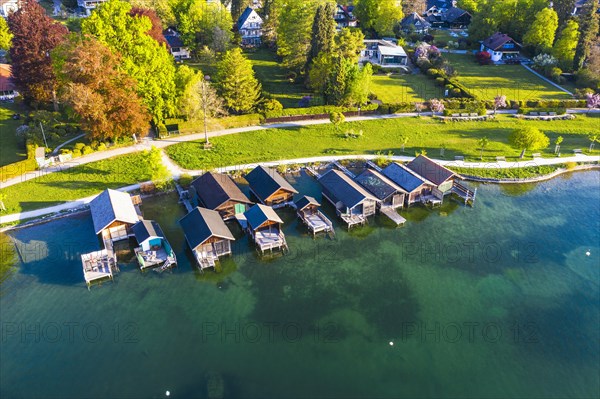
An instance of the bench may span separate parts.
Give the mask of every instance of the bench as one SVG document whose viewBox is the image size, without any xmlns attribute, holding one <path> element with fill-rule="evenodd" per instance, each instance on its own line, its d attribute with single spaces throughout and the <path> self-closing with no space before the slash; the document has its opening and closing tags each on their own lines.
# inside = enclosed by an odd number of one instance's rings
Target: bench
<svg viewBox="0 0 600 399">
<path fill-rule="evenodd" d="M 454 113 L 456 114 L 451 114 L 452 117 L 458 117 L 461 115 L 459 114 Z"/>
<path fill-rule="evenodd" d="M 480 116 L 476 113 L 470 113 L 470 116 L 473 117 L 477 117 Z"/>
<path fill-rule="evenodd" d="M 497 156 L 496 159 L 496 161 L 506 161 L 506 160 L 505 156 Z"/>
<path fill-rule="evenodd" d="M 548 113 L 546 112 L 540 112 L 539 115 L 542 116 L 548 116 Z"/>
<path fill-rule="evenodd" d="M 461 113 L 460 116 L 463 117 L 467 117 L 470 115 L 467 113 Z"/>
<path fill-rule="evenodd" d="M 575 149 L 573 150 L 574 154 L 582 154 L 582 150 L 580 149 Z"/>
<path fill-rule="evenodd" d="M 532 116 L 538 116 L 538 112 L 530 112 L 529 115 Z"/>
<path fill-rule="evenodd" d="M 464 156 L 456 156 L 454 157 L 455 161 L 464 161 Z"/>
<path fill-rule="evenodd" d="M 557 115 L 556 112 L 549 112 L 549 116 L 556 116 Z"/>
<path fill-rule="evenodd" d="M 541 154 L 539 153 L 533 153 L 532 156 L 533 158 L 537 158 L 541 157 Z"/>
</svg>

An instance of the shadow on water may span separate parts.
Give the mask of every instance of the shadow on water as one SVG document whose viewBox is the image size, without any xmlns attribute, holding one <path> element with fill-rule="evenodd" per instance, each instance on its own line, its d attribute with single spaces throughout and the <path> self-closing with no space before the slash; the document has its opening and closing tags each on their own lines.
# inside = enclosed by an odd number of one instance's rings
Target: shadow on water
<svg viewBox="0 0 600 399">
<path fill-rule="evenodd" d="M 535 183 L 524 183 L 522 184 L 500 184 L 499 187 L 502 194 L 511 197 L 519 197 L 524 195 L 532 191 L 536 188 L 537 184 Z"/>
</svg>

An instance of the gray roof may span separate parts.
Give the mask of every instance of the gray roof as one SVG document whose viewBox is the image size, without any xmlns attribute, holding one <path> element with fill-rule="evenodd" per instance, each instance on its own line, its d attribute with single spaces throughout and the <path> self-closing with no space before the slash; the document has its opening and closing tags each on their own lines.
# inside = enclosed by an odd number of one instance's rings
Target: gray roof
<svg viewBox="0 0 600 399">
<path fill-rule="evenodd" d="M 418 25 L 419 27 L 426 28 L 430 27 L 431 25 L 428 21 L 416 12 L 413 12 L 407 16 L 401 21 L 401 25 L 403 28 L 407 28 L 409 26 L 413 25 Z"/>
<path fill-rule="evenodd" d="M 364 201 L 368 199 L 377 200 L 374 196 L 354 181 L 344 173 L 334 169 L 333 168 L 319 178 L 319 183 L 335 196 L 337 200 L 342 202 L 347 208 L 352 208 Z"/>
<path fill-rule="evenodd" d="M 137 223 L 139 219 L 129 194 L 125 192 L 115 191 L 117 190 L 107 189 L 100 194 L 95 198 L 89 204 L 96 234 L 98 234 L 115 221 L 119 221 L 125 223 L 133 224 Z"/>
<path fill-rule="evenodd" d="M 308 206 L 308 205 L 312 205 L 319 206 L 321 205 L 316 199 L 310 196 L 305 195 L 295 202 L 295 204 L 298 210 L 302 210 Z"/>
<path fill-rule="evenodd" d="M 374 194 L 378 199 L 383 200 L 396 193 L 405 193 L 407 192 L 389 179 L 377 171 L 372 169 L 367 169 L 354 179 L 370 192 Z"/>
<path fill-rule="evenodd" d="M 257 204 L 244 213 L 248 223 L 252 230 L 255 230 L 261 225 L 267 221 L 270 221 L 278 223 L 284 223 L 281 219 L 273 209 L 274 208 L 261 204 Z"/>
<path fill-rule="evenodd" d="M 198 196 L 206 208 L 214 210 L 229 200 L 242 203 L 253 204 L 244 194 L 235 183 L 232 178 L 228 175 L 210 172 L 206 172 L 201 176 L 195 179 L 191 184 L 195 189 Z"/>
<path fill-rule="evenodd" d="M 425 183 L 424 179 L 423 179 L 407 168 L 405 166 L 394 162 L 387 166 L 382 172 L 383 174 L 399 186 L 405 190 L 409 193 L 412 192 Z"/>
<path fill-rule="evenodd" d="M 471 15 L 465 10 L 461 9 L 457 7 L 451 7 L 445 12 L 444 17 L 446 21 L 451 23 L 463 15 L 466 14 Z"/>
<path fill-rule="evenodd" d="M 164 234 L 160 226 L 156 221 L 150 220 L 142 220 L 133 225 L 132 230 L 135 236 L 138 243 L 141 243 L 151 237 L 157 237 L 164 238 Z"/>
<path fill-rule="evenodd" d="M 292 193 L 298 193 L 293 186 L 273 169 L 262 166 L 258 166 L 249 173 L 245 178 L 248 182 L 252 190 L 259 199 L 263 201 L 280 189 L 283 189 Z"/>
<path fill-rule="evenodd" d="M 435 162 L 423 155 L 420 155 L 414 159 L 405 166 L 422 177 L 438 186 L 453 176 L 458 176 L 454 172 Z"/>
<path fill-rule="evenodd" d="M 482 44 L 486 47 L 491 49 L 495 51 L 502 47 L 505 44 L 510 41 L 512 41 L 518 46 L 522 46 L 509 36 L 499 32 L 494 33 L 494 34 L 482 41 Z"/>
<path fill-rule="evenodd" d="M 195 249 L 211 237 L 217 237 L 230 240 L 235 240 L 235 239 L 218 212 L 204 208 L 197 207 L 178 221 L 181 225 L 190 248 Z"/>
</svg>

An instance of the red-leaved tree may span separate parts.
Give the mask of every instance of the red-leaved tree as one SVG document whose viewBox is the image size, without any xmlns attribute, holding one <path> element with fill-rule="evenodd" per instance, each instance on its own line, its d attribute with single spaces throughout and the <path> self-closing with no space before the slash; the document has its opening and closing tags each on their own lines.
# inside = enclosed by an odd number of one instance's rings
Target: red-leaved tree
<svg viewBox="0 0 600 399">
<path fill-rule="evenodd" d="M 14 36 L 10 53 L 12 61 L 12 74 L 13 80 L 20 92 L 28 101 L 41 102 L 52 100 L 57 111 L 56 88 L 56 78 L 52 66 L 50 52 L 60 43 L 64 40 L 68 30 L 65 26 L 55 21 L 48 16 L 43 8 L 34 0 L 24 0 L 20 9 L 9 15 L 8 20 L 9 27 Z"/>
<path fill-rule="evenodd" d="M 139 16 L 137 17 L 145 16 L 149 18 L 152 24 L 152 27 L 146 34 L 154 39 L 161 44 L 166 44 L 166 41 L 163 35 L 163 30 L 162 23 L 156 11 L 149 9 L 137 7 L 133 7 L 130 12 L 130 16 Z"/>
<path fill-rule="evenodd" d="M 475 56 L 480 65 L 488 65 L 492 62 L 491 59 L 491 55 L 489 52 L 485 51 L 479 51 L 481 52 L 477 52 Z"/>
</svg>

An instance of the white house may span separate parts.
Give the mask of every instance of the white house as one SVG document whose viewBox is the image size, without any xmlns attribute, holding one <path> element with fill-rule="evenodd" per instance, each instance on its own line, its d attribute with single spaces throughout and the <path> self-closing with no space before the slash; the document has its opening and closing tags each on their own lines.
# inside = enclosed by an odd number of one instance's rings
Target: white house
<svg viewBox="0 0 600 399">
<path fill-rule="evenodd" d="M 253 46 L 257 46 L 261 44 L 261 38 L 263 33 L 262 29 L 263 25 L 263 19 L 251 7 L 247 7 L 237 21 L 237 27 L 242 39 L 242 45 Z"/>
<path fill-rule="evenodd" d="M 482 41 L 481 44 L 480 51 L 485 51 L 490 53 L 492 62 L 504 61 L 511 58 L 515 58 L 519 56 L 521 45 L 507 35 L 496 31 L 496 33 Z"/>
<path fill-rule="evenodd" d="M 80 7 L 85 13 L 85 14 L 89 16 L 94 9 L 99 5 L 107 1 L 108 0 L 77 0 L 78 7 Z"/>
<path fill-rule="evenodd" d="M 0 16 L 7 18 L 9 14 L 18 10 L 20 1 L 18 0 L 0 0 Z"/>
<path fill-rule="evenodd" d="M 364 63 L 369 62 L 373 64 L 379 65 L 384 68 L 395 68 L 407 66 L 408 58 L 406 53 L 403 48 L 390 41 L 378 39 L 380 40 L 364 40 L 365 48 L 361 51 L 360 56 L 359 63 Z"/>
<path fill-rule="evenodd" d="M 346 27 L 356 27 L 358 24 L 357 18 L 353 14 L 353 7 L 349 6 L 344 6 L 337 4 L 335 13 L 334 15 L 334 19 L 336 23 L 336 29 L 340 30 Z"/>
<path fill-rule="evenodd" d="M 168 49 L 172 55 L 176 60 L 187 59 L 191 58 L 190 52 L 189 48 L 185 47 L 177 31 L 171 28 L 169 28 L 163 32 L 163 36 L 167 42 Z"/>
</svg>

